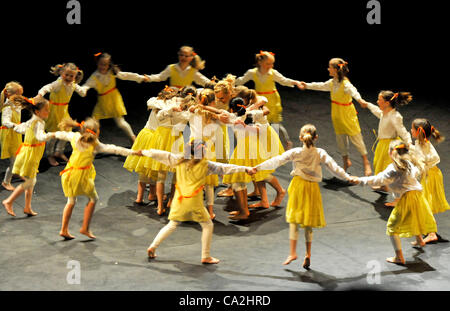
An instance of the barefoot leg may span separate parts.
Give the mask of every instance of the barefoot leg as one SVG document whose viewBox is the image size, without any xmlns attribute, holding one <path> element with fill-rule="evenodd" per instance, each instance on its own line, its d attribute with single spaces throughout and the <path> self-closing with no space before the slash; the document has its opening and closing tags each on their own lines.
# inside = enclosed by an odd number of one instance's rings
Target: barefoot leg
<svg viewBox="0 0 450 311">
<path fill-rule="evenodd" d="M 372 171 L 370 163 L 367 157 L 367 155 L 362 155 L 364 170 L 364 172 L 365 176 L 369 176 L 372 175 Z"/>
<path fill-rule="evenodd" d="M 144 182 L 138 181 L 137 192 L 137 196 L 135 202 L 136 203 L 142 203 L 143 201 L 144 192 L 146 187 L 146 183 Z"/>
<path fill-rule="evenodd" d="M 7 199 L 2 202 L 8 214 L 12 216 L 16 216 L 16 215 L 13 210 L 13 204 L 16 199 L 25 191 L 22 184 L 18 186 L 15 189 Z"/>
<path fill-rule="evenodd" d="M 91 220 L 95 209 L 95 201 L 90 200 L 86 206 L 85 206 L 83 222 L 81 229 L 80 228 L 80 233 L 85 235 L 92 239 L 96 238 L 89 229 Z"/>
<path fill-rule="evenodd" d="M 425 238 L 424 240 L 423 238 L 424 243 L 428 243 L 436 241 L 438 241 L 438 238 L 436 233 L 429 233 Z"/>
<path fill-rule="evenodd" d="M 74 203 L 67 203 L 64 209 L 62 219 L 61 229 L 59 235 L 65 238 L 66 239 L 74 239 L 75 237 L 69 233 L 68 229 L 69 227 L 69 223 L 72 213 L 73 209 L 75 205 Z"/>
<path fill-rule="evenodd" d="M 290 239 L 289 246 L 290 244 L 290 251 L 289 255 L 283 263 L 283 265 L 287 265 L 298 258 L 297 255 L 296 250 L 297 244 L 297 240 L 293 239 Z"/>
<path fill-rule="evenodd" d="M 29 216 L 37 216 L 35 215 L 39 214 L 32 210 L 31 205 L 32 198 L 34 187 L 35 186 L 31 186 L 31 187 L 25 190 L 25 202 L 24 213 L 28 215 Z"/>
</svg>

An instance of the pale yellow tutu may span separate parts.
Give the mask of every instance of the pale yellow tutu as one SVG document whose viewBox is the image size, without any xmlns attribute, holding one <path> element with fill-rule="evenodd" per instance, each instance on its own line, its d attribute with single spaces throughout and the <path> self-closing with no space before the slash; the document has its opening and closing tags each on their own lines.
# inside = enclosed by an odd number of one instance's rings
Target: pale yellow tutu
<svg viewBox="0 0 450 311">
<path fill-rule="evenodd" d="M 117 118 L 127 114 L 127 112 L 121 95 L 116 88 L 110 92 L 104 95 L 99 94 L 97 103 L 94 108 L 92 115 L 92 117 L 98 120 L 103 119 L 113 118 Z"/>
<path fill-rule="evenodd" d="M 13 174 L 17 174 L 17 175 L 31 179 L 35 178 L 38 172 L 39 165 L 45 150 L 45 142 L 36 142 L 30 146 L 27 144 L 22 144 L 19 148 L 20 152 L 18 154 L 14 163 L 13 170 Z"/>
<path fill-rule="evenodd" d="M 151 169 L 145 167 L 144 165 L 147 158 L 145 157 L 134 155 L 128 155 L 123 166 L 123 167 L 131 172 L 135 171 L 135 172 L 149 177 L 153 175 Z M 135 142 L 133 143 L 132 150 L 145 150 L 149 149 L 153 138 L 154 130 L 143 128 L 139 133 L 136 138 Z"/>
<path fill-rule="evenodd" d="M 386 235 L 392 235 L 396 234 L 402 238 L 406 238 L 421 235 L 425 235 L 429 233 L 437 232 L 437 226 L 432 212 L 428 202 L 421 191 L 409 191 L 402 195 L 402 196 L 392 211 L 387 223 Z"/>
<path fill-rule="evenodd" d="M 91 198 L 97 197 L 97 194 L 94 181 L 95 181 L 96 173 L 94 165 L 90 165 L 90 167 L 85 169 L 70 169 L 71 166 L 69 162 L 61 173 L 61 182 L 64 194 L 67 197 L 76 197 L 82 195 Z"/>
<path fill-rule="evenodd" d="M 265 105 L 270 111 L 270 112 L 267 116 L 267 121 L 270 123 L 281 123 L 283 119 L 282 116 L 282 110 L 281 99 L 279 94 L 277 90 L 276 92 L 275 92 L 271 94 L 264 94 L 262 95 L 268 99 L 268 101 Z"/>
<path fill-rule="evenodd" d="M 429 204 L 433 214 L 441 213 L 446 211 L 450 209 L 450 207 L 446 199 L 443 182 L 443 176 L 441 171 L 436 165 L 428 170 L 427 176 L 422 178 L 423 193 Z"/>
<path fill-rule="evenodd" d="M 149 149 L 153 149 L 162 150 L 174 153 L 183 153 L 184 147 L 184 142 L 182 132 L 178 132 L 176 136 L 172 135 L 172 128 L 160 126 L 155 132 Z M 148 157 L 146 157 L 144 165 L 145 168 L 150 169 L 154 171 L 166 171 L 175 172 L 175 169 L 167 166 L 158 161 L 155 161 Z"/>
<path fill-rule="evenodd" d="M 286 210 L 286 221 L 289 223 L 298 224 L 302 227 L 308 226 L 309 227 L 321 228 L 326 226 L 321 195 L 319 185 L 318 183 L 305 180 L 299 176 L 294 176 L 288 188 L 288 195 L 289 197 Z"/>
<path fill-rule="evenodd" d="M 388 165 L 392 163 L 392 160 L 389 154 L 389 148 L 390 142 L 394 140 L 395 139 L 380 139 L 377 144 L 374 155 L 373 168 L 374 166 L 374 175 L 376 175 L 386 169 Z"/>
<path fill-rule="evenodd" d="M 5 159 L 13 157 L 15 157 L 16 152 L 21 144 L 22 142 L 22 134 L 16 132 L 12 129 L 4 128 L 3 127 L 0 129 L 1 149 L 1 159 Z"/>
</svg>

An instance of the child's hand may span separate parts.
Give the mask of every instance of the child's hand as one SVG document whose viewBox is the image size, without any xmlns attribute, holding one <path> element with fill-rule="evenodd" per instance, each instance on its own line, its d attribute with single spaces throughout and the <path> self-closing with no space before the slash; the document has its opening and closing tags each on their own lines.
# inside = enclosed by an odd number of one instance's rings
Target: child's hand
<svg viewBox="0 0 450 311">
<path fill-rule="evenodd" d="M 182 108 L 180 107 L 174 107 L 173 106 L 172 111 L 179 112 L 183 111 L 182 110 Z"/>
<path fill-rule="evenodd" d="M 302 81 L 298 82 L 296 82 L 295 85 L 301 90 L 305 90 L 306 88 L 306 83 Z"/>
<path fill-rule="evenodd" d="M 369 103 L 364 100 L 362 98 L 359 102 L 360 106 L 363 108 L 367 108 L 368 104 Z"/>
<path fill-rule="evenodd" d="M 353 184 L 359 184 L 360 182 L 359 177 L 355 176 L 350 176 L 349 180 L 348 181 Z"/>
<path fill-rule="evenodd" d="M 143 154 L 142 155 L 142 150 L 137 150 L 139 151 L 135 151 L 134 150 L 133 155 L 139 156 L 142 156 Z"/>
</svg>

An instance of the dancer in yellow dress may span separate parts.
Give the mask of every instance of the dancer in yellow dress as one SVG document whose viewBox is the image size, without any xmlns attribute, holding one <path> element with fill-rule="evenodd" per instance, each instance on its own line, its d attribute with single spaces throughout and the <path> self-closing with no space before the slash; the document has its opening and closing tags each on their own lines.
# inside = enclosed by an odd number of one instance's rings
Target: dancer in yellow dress
<svg viewBox="0 0 450 311">
<path fill-rule="evenodd" d="M 25 192 L 25 200 L 24 213 L 30 216 L 34 216 L 38 214 L 32 210 L 31 204 L 34 186 L 36 182 L 36 176 L 38 172 L 39 164 L 45 149 L 45 142 L 54 137 L 54 133 L 45 133 L 45 120 L 48 116 L 50 110 L 48 101 L 41 97 L 37 97 L 31 100 L 21 95 L 15 95 L 8 98 L 11 102 L 22 105 L 24 109 L 31 111 L 33 115 L 28 121 L 14 126 L 14 131 L 25 135 L 24 142 L 21 144 L 16 152 L 16 159 L 13 168 L 12 173 L 21 176 L 25 181 L 14 189 L 11 195 L 2 202 L 8 214 L 12 216 L 16 216 L 13 210 L 13 203 L 21 194 Z"/>
<path fill-rule="evenodd" d="M 169 65 L 159 74 L 147 75 L 148 79 L 147 82 L 157 82 L 170 80 L 170 87 L 181 89 L 186 86 L 191 86 L 194 81 L 197 85 L 205 86 L 211 81 L 199 72 L 204 69 L 205 63 L 194 50 L 193 47 L 187 46 L 182 46 L 178 52 L 178 63 Z"/>
<path fill-rule="evenodd" d="M 94 88 L 98 94 L 98 98 L 92 114 L 92 117 L 98 120 L 113 118 L 117 126 L 134 142 L 135 138 L 136 138 L 130 125 L 124 118 L 127 113 L 122 96 L 119 92 L 116 86 L 116 78 L 123 80 L 128 80 L 140 83 L 149 79 L 146 76 L 128 72 L 121 71 L 119 67 L 113 63 L 111 54 L 101 52 L 94 55 L 96 60 L 97 70 L 91 75 L 83 86 L 86 91 L 91 88 Z"/>
<path fill-rule="evenodd" d="M 169 223 L 161 229 L 147 250 L 148 255 L 151 259 L 156 257 L 156 249 L 176 228 L 180 222 L 189 221 L 199 222 L 202 227 L 202 248 L 201 263 L 206 264 L 215 264 L 219 263 L 219 259 L 215 258 L 210 255 L 210 250 L 214 225 L 203 203 L 203 191 L 205 184 L 207 175 L 212 174 L 229 174 L 235 172 L 242 172 L 247 171 L 251 168 L 209 161 L 204 158 L 206 150 L 204 142 L 194 142 L 184 148 L 185 155 L 176 154 L 160 150 L 143 150 L 142 154 L 148 157 L 152 157 L 154 161 L 159 161 L 176 169 L 177 181 L 174 199 L 170 208 Z"/>
<path fill-rule="evenodd" d="M 415 246 L 422 247 L 426 245 L 421 235 L 431 233 L 437 231 L 437 226 L 431 209 L 428 202 L 423 194 L 423 188 L 419 181 L 417 180 L 423 171 L 423 163 L 412 154 L 405 142 L 398 140 L 390 142 L 389 153 L 393 162 L 382 172 L 374 176 L 358 178 L 362 185 L 379 186 L 387 185 L 393 193 L 395 198 L 399 199 L 388 220 L 386 233 L 390 238 L 395 251 L 395 256 L 386 259 L 388 262 L 398 264 L 405 264 L 400 238 L 416 237 L 416 241 Z"/>
<path fill-rule="evenodd" d="M 10 101 L 9 98 L 14 95 L 23 95 L 23 87 L 17 82 L 13 81 L 6 84 L 0 95 L 0 105 L 2 113 L 0 132 L 1 154 L 1 159 L 9 159 L 9 164 L 6 170 L 2 186 L 7 190 L 12 191 L 16 188 L 11 183 L 13 175 L 12 171 L 16 157 L 16 152 L 22 142 L 22 135 L 14 131 L 14 126 L 20 124 L 21 120 L 21 114 L 22 106 L 18 103 Z"/>
<path fill-rule="evenodd" d="M 350 176 L 329 156 L 325 150 L 314 146 L 314 142 L 319 138 L 315 127 L 310 124 L 306 124 L 300 129 L 299 139 L 303 143 L 303 147 L 294 148 L 280 155 L 266 161 L 256 166 L 251 173 L 257 172 L 261 170 L 273 170 L 281 166 L 290 161 L 293 163 L 293 170 L 290 175 L 294 176 L 288 188 L 288 194 L 289 198 L 286 210 L 286 220 L 289 224 L 290 253 L 283 264 L 286 265 L 297 259 L 297 254 L 296 249 L 298 237 L 298 225 L 304 228 L 306 248 L 306 253 L 304 258 L 303 267 L 307 270 L 311 263 L 311 250 L 313 234 L 312 228 L 321 228 L 326 226 L 320 189 L 318 184 L 322 179 L 322 173 L 321 164 L 325 164 L 328 170 L 341 179 L 348 181 L 356 180 Z"/>
<path fill-rule="evenodd" d="M 434 215 L 435 214 L 444 212 L 450 209 L 449 203 L 446 199 L 443 182 L 443 176 L 441 171 L 437 165 L 440 161 L 440 158 L 434 147 L 430 141 L 430 138 L 433 138 L 435 142 L 440 143 L 445 139 L 435 127 L 426 119 L 419 118 L 412 121 L 411 134 L 415 140 L 413 148 L 415 155 L 424 162 L 425 169 L 422 175 L 421 183 L 423 187 L 423 193 L 429 204 Z M 433 242 L 438 240 L 437 232 L 430 232 L 424 239 L 425 243 Z"/>
<path fill-rule="evenodd" d="M 70 118 L 69 111 L 69 103 L 74 92 L 77 92 L 80 96 L 85 97 L 86 95 L 86 89 L 81 87 L 79 84 L 83 78 L 84 74 L 74 63 L 66 63 L 53 66 L 50 72 L 54 75 L 58 76 L 57 80 L 44 86 L 38 91 L 38 95 L 44 96 L 49 92 L 50 113 L 48 118 L 46 121 L 46 126 L 45 130 L 48 132 L 53 132 L 58 131 L 58 124 L 65 118 Z M 66 142 L 64 141 L 58 141 L 51 139 L 46 146 L 47 152 L 47 157 L 51 166 L 58 166 L 59 164 L 56 159 L 56 157 L 67 163 L 68 159 L 64 153 Z"/>
<path fill-rule="evenodd" d="M 267 119 L 270 124 L 276 124 L 280 131 L 286 143 L 286 149 L 292 148 L 292 142 L 290 139 L 287 131 L 282 124 L 282 108 L 280 96 L 276 87 L 276 82 L 284 86 L 293 87 L 295 86 L 300 87 L 300 83 L 299 81 L 287 78 L 273 68 L 275 60 L 275 54 L 268 51 L 261 51 L 255 55 L 256 63 L 256 68 L 250 69 L 241 77 L 237 78 L 235 82 L 236 86 L 244 84 L 251 80 L 254 81 L 256 94 L 265 96 L 268 100 L 266 105 L 270 112 L 267 116 Z"/>
<path fill-rule="evenodd" d="M 361 96 L 355 87 L 352 85 L 347 77 L 349 71 L 347 62 L 340 58 L 334 58 L 329 61 L 328 71 L 332 79 L 322 83 L 310 83 L 300 82 L 299 89 L 308 89 L 322 91 L 329 91 L 331 95 L 331 117 L 336 136 L 338 150 L 343 158 L 343 167 L 346 171 L 352 164 L 349 158 L 349 139 L 362 156 L 364 170 L 364 175 L 368 176 L 372 174 L 372 170 L 367 155 L 367 151 L 363 139 L 356 110 L 352 102 L 353 98 L 364 106 L 367 102 Z"/>
<path fill-rule="evenodd" d="M 90 199 L 84 210 L 84 217 L 80 233 L 85 235 L 92 239 L 96 238 L 90 229 L 90 224 L 98 197 L 95 187 L 95 179 L 96 173 L 93 162 L 96 153 L 100 152 L 105 153 L 111 153 L 124 156 L 135 155 L 141 155 L 140 151 L 135 151 L 110 144 L 102 144 L 98 139 L 100 131 L 99 122 L 92 118 L 88 118 L 80 124 L 70 119 L 65 119 L 59 124 L 60 128 L 65 130 L 75 128 L 79 128 L 79 132 L 59 131 L 53 133 L 58 140 L 70 141 L 73 151 L 67 164 L 64 170 L 60 172 L 63 191 L 68 200 L 63 212 L 61 229 L 59 235 L 67 239 L 76 238 L 69 233 L 69 222 L 78 196 L 85 196 Z"/>
</svg>

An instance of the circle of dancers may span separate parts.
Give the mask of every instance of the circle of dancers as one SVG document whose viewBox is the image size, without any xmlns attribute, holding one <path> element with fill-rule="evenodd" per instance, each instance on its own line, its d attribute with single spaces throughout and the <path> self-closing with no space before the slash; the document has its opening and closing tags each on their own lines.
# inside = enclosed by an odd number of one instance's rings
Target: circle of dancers
<svg viewBox="0 0 450 311">
<path fill-rule="evenodd" d="M 148 186 L 147 200 L 157 202 L 157 215 L 168 215 L 169 222 L 161 229 L 147 249 L 148 258 L 155 258 L 158 247 L 183 221 L 197 221 L 202 227 L 201 264 L 217 264 L 220 260 L 210 255 L 213 230 L 215 189 L 221 180 L 227 187 L 217 195 L 236 198 L 237 210 L 229 213 L 230 221 L 248 220 L 251 209 L 264 209 L 280 205 L 287 193 L 286 221 L 289 225 L 289 255 L 282 264 L 286 265 L 297 259 L 297 244 L 300 226 L 305 232 L 305 252 L 302 267 L 310 269 L 313 228 L 322 228 L 326 225 L 319 183 L 322 179 L 322 164 L 340 180 L 371 187 L 375 190 L 393 194 L 394 201 L 385 204 L 393 209 L 387 222 L 386 232 L 392 243 L 396 255 L 385 260 L 400 265 L 405 264 L 400 238 L 414 237 L 413 247 L 422 247 L 439 239 L 434 215 L 450 209 L 445 197 L 442 173 L 437 165 L 441 161 L 432 143 L 440 143 L 444 138 L 428 119 L 418 118 L 412 122 L 410 132 L 405 128 L 399 108 L 410 103 L 413 96 L 408 92 L 379 91 L 376 105 L 365 101 L 348 78 L 349 64 L 341 58 L 332 58 L 328 64 L 329 81 L 308 83 L 287 78 L 274 69 L 275 53 L 260 50 L 255 56 L 256 66 L 240 77 L 229 74 L 220 80 L 215 77 L 209 79 L 200 73 L 206 64 L 191 46 L 182 46 L 178 52 L 178 63 L 168 65 L 160 74 L 139 74 L 121 71 L 108 53 L 101 52 L 93 55 L 98 69 L 80 86 L 84 73 L 73 63 L 56 64 L 49 71 L 59 78 L 42 87 L 34 97 L 25 97 L 22 85 L 15 81 L 7 83 L 1 93 L 1 158 L 9 161 L 2 184 L 11 194 L 2 203 L 8 215 L 15 217 L 14 202 L 25 193 L 24 213 L 29 216 L 37 216 L 31 205 L 40 160 L 45 156 L 51 166 L 66 165 L 60 173 L 62 189 L 67 201 L 62 213 L 60 236 L 68 240 L 76 238 L 69 231 L 70 218 L 79 196 L 89 197 L 80 233 L 95 239 L 90 226 L 98 196 L 95 186 L 95 169 L 93 163 L 96 153 L 110 153 L 126 157 L 123 168 L 138 174 L 136 205 L 145 205 L 144 198 Z M 301 125 L 298 138 L 302 146 L 295 148 L 283 124 L 281 99 L 276 84 L 300 89 L 330 92 L 331 118 L 336 137 L 337 150 L 342 157 L 342 167 L 323 149 L 316 146 L 320 131 L 312 124 Z M 147 100 L 148 121 L 137 137 L 124 117 L 127 113 L 122 97 L 116 86 L 116 78 L 143 83 L 170 81 L 159 93 Z M 379 119 L 378 131 L 372 172 L 353 99 Z M 68 108 L 74 91 L 84 98 L 91 87 L 97 92 L 97 102 L 90 117 L 80 123 L 71 119 Z M 99 142 L 101 119 L 112 119 L 133 143 L 131 149 Z M 352 163 L 349 157 L 350 141 L 362 156 L 364 177 L 351 176 L 346 172 Z M 292 179 L 286 191 L 272 173 L 287 162 L 292 162 Z M 277 194 L 271 203 L 268 198 L 266 184 L 274 188 Z M 26 122 L 21 122 L 21 112 L 24 108 L 32 114 Z M 164 194 L 166 179 L 171 175 L 170 194 Z M 11 183 L 14 174 L 23 181 L 15 188 Z M 68 159 L 64 153 L 68 141 L 73 151 Z M 260 202 L 248 205 L 248 197 L 260 197 Z M 183 133 L 188 128 L 190 132 L 189 142 L 185 143 Z M 244 86 L 250 80 L 254 82 L 254 90 Z M 247 185 L 251 182 L 255 189 L 247 194 Z"/>
</svg>

